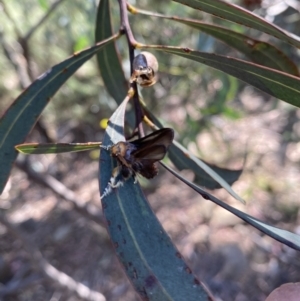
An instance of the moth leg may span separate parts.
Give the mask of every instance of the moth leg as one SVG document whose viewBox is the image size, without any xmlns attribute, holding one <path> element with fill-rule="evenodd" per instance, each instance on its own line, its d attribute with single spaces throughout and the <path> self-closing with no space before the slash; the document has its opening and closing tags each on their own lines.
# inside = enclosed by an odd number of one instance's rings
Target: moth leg
<svg viewBox="0 0 300 301">
<path fill-rule="evenodd" d="M 100 201 L 101 200 L 112 192 L 112 188 L 109 182 L 103 193 L 100 197 Z"/>
<path fill-rule="evenodd" d="M 109 187 L 116 188 L 122 186 L 124 182 L 121 178 L 120 180 L 121 171 L 122 167 L 120 166 L 118 166 L 113 169 L 111 178 L 108 184 L 109 185 L 111 186 Z"/>
<path fill-rule="evenodd" d="M 134 184 L 138 183 L 137 182 L 137 179 L 136 174 L 134 170 L 129 168 L 125 166 L 122 166 L 121 169 L 121 173 L 123 177 L 125 183 L 125 181 L 126 181 L 132 176 L 134 180 Z"/>
<path fill-rule="evenodd" d="M 124 184 L 123 183 L 121 180 L 117 180 L 117 179 L 120 174 L 120 166 L 117 166 L 117 167 L 113 169 L 111 177 L 105 189 L 104 190 L 103 194 L 100 196 L 100 200 L 101 200 L 112 192 L 114 188 L 116 188 Z"/>
<path fill-rule="evenodd" d="M 112 188 L 114 189 L 119 187 L 122 186 L 123 186 L 124 182 L 125 181 L 119 180 L 115 183 L 109 183 L 108 185 Z"/>
<path fill-rule="evenodd" d="M 130 78 L 129 82 L 132 83 L 137 81 L 139 74 L 140 76 L 140 71 L 138 70 L 134 70 Z"/>
</svg>

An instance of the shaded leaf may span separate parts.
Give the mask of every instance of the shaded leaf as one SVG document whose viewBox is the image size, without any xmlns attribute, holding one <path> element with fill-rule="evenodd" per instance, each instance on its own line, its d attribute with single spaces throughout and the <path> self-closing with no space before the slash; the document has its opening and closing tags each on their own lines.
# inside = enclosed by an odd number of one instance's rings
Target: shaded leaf
<svg viewBox="0 0 300 301">
<path fill-rule="evenodd" d="M 210 200 L 216 204 L 222 207 L 235 215 L 262 232 L 280 242 L 296 250 L 300 251 L 300 236 L 293 233 L 267 224 L 227 204 L 223 202 L 186 179 L 163 163 L 160 163 L 175 176 L 197 192 L 205 199 Z"/>
<path fill-rule="evenodd" d="M 226 170 L 207 163 L 192 154 L 177 141 L 173 140 L 173 144 L 169 147 L 168 154 L 173 163 L 179 170 L 188 169 L 194 172 L 195 176 L 195 181 L 199 182 L 200 185 L 212 189 L 218 188 L 222 187 L 230 194 L 235 198 L 243 203 L 246 203 L 241 197 L 234 192 L 230 185 L 237 180 L 242 172 L 242 170 Z M 153 126 L 159 128 L 163 128 L 163 126 L 155 116 L 144 107 L 147 115 L 150 119 L 154 121 L 156 125 L 153 124 Z"/>
<path fill-rule="evenodd" d="M 32 143 L 16 145 L 15 149 L 21 153 L 26 154 L 53 154 L 71 152 L 77 152 L 90 150 L 97 149 L 101 150 L 100 149 L 101 142 L 90 142 L 86 143 L 54 143 L 44 144 Z"/>
<path fill-rule="evenodd" d="M 250 27 L 266 33 L 276 37 L 281 40 L 289 43 L 299 48 L 300 48 L 300 38 L 297 36 L 287 32 L 283 30 L 275 25 L 256 15 L 236 5 L 226 2 L 218 0 L 172 0 L 174 1 L 208 13 L 222 18 L 226 20 L 230 21 Z"/>
<path fill-rule="evenodd" d="M 205 64 L 235 77 L 269 94 L 295 106 L 300 107 L 300 79 L 294 76 L 272 69 L 241 60 L 236 59 L 219 55 L 195 51 L 185 48 L 162 46 L 152 46 L 146 47 L 151 48 L 174 54 Z M 138 45 L 142 48 L 146 48 L 141 45 Z"/>
<path fill-rule="evenodd" d="M 274 46 L 268 43 L 261 41 L 253 39 L 247 36 L 222 27 L 189 20 L 177 20 L 180 22 L 202 31 L 226 43 L 231 47 L 236 49 L 245 55 L 254 62 L 262 65 L 268 67 L 282 71 L 292 75 L 299 76 L 299 71 L 297 67 L 292 60 L 289 59 L 284 53 Z"/>
<path fill-rule="evenodd" d="M 100 72 L 105 86 L 110 95 L 116 100 L 117 104 L 121 103 L 127 94 L 128 87 L 128 82 L 125 77 L 122 66 L 120 57 L 116 47 L 115 43 L 111 43 L 97 53 L 97 60 Z M 96 22 L 95 40 L 100 41 L 109 37 L 113 35 L 111 21 L 109 0 L 101 0 L 98 8 Z"/>
<path fill-rule="evenodd" d="M 174 16 L 169 16 L 136 8 L 128 4 L 128 10 L 134 14 L 138 13 L 151 16 L 172 20 L 178 22 L 199 30 L 220 40 L 244 54 L 254 62 L 262 65 L 288 73 L 299 77 L 299 71 L 295 63 L 287 57 L 284 53 L 274 46 L 268 43 L 254 39 L 245 35 L 223 27 L 210 24 L 191 19 L 187 19 Z"/>
<path fill-rule="evenodd" d="M 185 163 L 189 163 L 190 168 L 193 168 L 192 171 L 197 172 L 196 180 L 197 178 L 203 180 L 203 182 L 207 181 L 207 184 L 209 179 L 209 178 L 204 176 L 204 177 L 200 175 L 200 174 L 202 170 L 203 175 L 207 174 L 208 175 L 213 179 L 221 186 L 230 194 L 236 199 L 245 204 L 245 202 L 230 186 L 227 181 L 220 176 L 216 171 L 210 168 L 206 163 L 195 156 L 191 153 L 179 143 L 177 141 L 173 141 L 173 147 L 176 147 L 177 156 L 176 159 L 177 162 L 181 161 L 181 164 L 185 161 L 181 158 L 186 157 L 192 160 L 190 161 L 186 161 Z"/>
<path fill-rule="evenodd" d="M 224 188 L 215 180 L 190 158 L 184 155 L 182 151 L 175 145 L 172 145 L 169 149 L 169 157 L 177 169 L 181 170 L 188 169 L 194 172 L 195 176 L 193 182 L 209 189 L 213 189 Z M 242 169 L 237 170 L 233 170 L 222 168 L 212 164 L 210 164 L 200 158 L 198 159 L 202 161 L 210 168 L 226 181 L 230 185 L 237 181 L 242 173 Z"/>
<path fill-rule="evenodd" d="M 27 135 L 31 130 L 43 110 L 52 97 L 63 84 L 80 66 L 94 55 L 99 49 L 119 36 L 119 34 L 101 42 L 90 48 L 76 54 L 64 61 L 54 66 L 44 73 L 36 80 L 18 97 L 1 118 L 0 123 L 0 164 L 1 168 L 0 179 L 0 192 L 2 192 L 9 175 L 11 169 L 17 155 L 17 152 L 14 147 L 24 141 Z"/>
<path fill-rule="evenodd" d="M 106 218 L 109 234 L 116 252 L 120 260 L 124 267 L 126 273 L 135 289 L 143 300 L 163 301 L 170 300 L 186 301 L 203 300 L 209 300 L 208 294 L 192 273 L 190 269 L 184 261 L 181 255 L 173 245 L 169 237 L 164 230 L 157 219 L 144 196 L 139 185 L 134 183 L 133 177 L 125 182 L 123 186 L 113 190 L 112 193 L 102 199 L 102 206 L 104 214 Z M 125 107 L 127 103 L 123 103 L 111 117 L 102 145 L 110 145 L 125 139 L 123 134 Z M 108 151 L 102 151 L 100 158 L 100 191 L 103 192 L 109 181 L 114 164 L 113 160 Z"/>
</svg>

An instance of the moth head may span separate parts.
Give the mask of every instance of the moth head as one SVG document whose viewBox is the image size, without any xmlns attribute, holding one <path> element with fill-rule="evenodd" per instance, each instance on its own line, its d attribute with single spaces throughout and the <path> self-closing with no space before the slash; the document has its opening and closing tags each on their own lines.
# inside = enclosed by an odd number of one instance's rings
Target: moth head
<svg viewBox="0 0 300 301">
<path fill-rule="evenodd" d="M 118 156 L 125 157 L 127 148 L 127 143 L 125 142 L 118 142 L 118 143 L 112 146 L 110 152 L 111 150 L 111 155 L 115 157 L 120 157 Z"/>
</svg>

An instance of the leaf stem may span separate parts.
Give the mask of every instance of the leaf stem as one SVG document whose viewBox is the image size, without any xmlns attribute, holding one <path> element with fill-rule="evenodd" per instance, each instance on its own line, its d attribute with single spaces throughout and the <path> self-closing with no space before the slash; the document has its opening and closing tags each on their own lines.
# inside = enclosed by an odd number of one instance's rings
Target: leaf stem
<svg viewBox="0 0 300 301">
<path fill-rule="evenodd" d="M 128 16 L 127 8 L 127 4 L 125 0 L 118 0 L 120 8 L 121 27 L 120 30 L 125 32 L 126 37 L 128 42 L 129 52 L 130 63 L 131 69 L 131 75 L 133 72 L 133 62 L 135 55 L 134 50 L 135 52 L 136 45 L 138 44 L 133 35 L 129 21 Z M 134 91 L 133 99 L 135 110 L 136 121 L 136 125 L 135 128 L 139 130 L 138 131 L 139 138 L 144 136 L 144 131 L 142 123 L 143 115 L 143 111 L 140 105 L 138 91 L 136 82 L 134 82 L 130 84 L 130 86 Z"/>
</svg>

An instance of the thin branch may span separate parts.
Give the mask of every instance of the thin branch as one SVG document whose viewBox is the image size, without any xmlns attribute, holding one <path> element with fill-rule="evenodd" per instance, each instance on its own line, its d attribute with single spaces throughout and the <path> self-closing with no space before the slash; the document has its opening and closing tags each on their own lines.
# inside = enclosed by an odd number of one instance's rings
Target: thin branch
<svg viewBox="0 0 300 301">
<path fill-rule="evenodd" d="M 131 74 L 133 74 L 134 70 L 133 69 L 133 62 L 135 55 L 135 47 L 137 43 L 137 42 L 134 37 L 129 22 L 127 8 L 127 4 L 125 0 L 118 0 L 120 8 L 121 28 L 121 30 L 125 31 L 126 36 L 128 43 L 129 50 L 129 54 L 131 70 Z M 131 87 L 135 92 L 133 98 L 134 105 L 135 109 L 136 123 L 135 129 L 138 129 L 139 138 L 140 137 L 144 136 L 144 131 L 142 123 L 143 115 L 143 111 L 140 105 L 138 91 L 136 82 L 132 82 L 134 83 L 131 83 Z"/>
<path fill-rule="evenodd" d="M 23 41 L 25 43 L 19 43 L 15 42 L 13 47 L 6 42 L 3 33 L 0 33 L 0 45 L 2 45 L 4 53 L 10 63 L 11 63 L 18 75 L 19 83 L 21 89 L 23 90 L 27 88 L 32 82 L 32 75 L 28 72 L 32 69 L 28 66 L 30 59 L 24 56 L 25 49 L 29 50 L 28 49 L 27 43 Z M 42 119 L 39 119 L 36 124 L 36 128 L 46 140 L 48 142 L 54 142 L 54 140 L 48 132 L 43 124 Z"/>
<path fill-rule="evenodd" d="M 140 138 L 144 136 L 145 135 L 144 132 L 143 125 L 142 123 L 144 114 L 141 107 L 139 99 L 139 96 L 137 92 L 133 98 L 135 110 L 136 120 L 136 128 L 138 129 L 139 137 Z"/>
<path fill-rule="evenodd" d="M 5 14 L 11 23 L 12 23 L 13 29 L 17 37 L 20 38 L 22 35 L 21 31 L 19 29 L 16 24 L 15 20 L 14 20 L 9 12 L 9 11 L 6 6 L 5 2 L 1 0 L 0 3 L 0 4 L 2 7 L 2 9 Z"/>
<path fill-rule="evenodd" d="M 66 0 L 56 0 L 58 1 L 54 2 L 45 15 L 33 26 L 23 38 L 25 40 L 31 39 L 30 38 L 37 29 L 39 29 L 42 24 L 47 20 L 57 7 L 59 5 Z"/>
<path fill-rule="evenodd" d="M 92 290 L 85 285 L 81 283 L 76 281 L 72 278 L 66 274 L 60 271 L 53 266 L 44 258 L 40 252 L 35 246 L 28 236 L 25 239 L 25 235 L 2 214 L 0 214 L 0 221 L 15 238 L 20 240 L 30 256 L 31 261 L 33 266 L 42 271 L 45 276 L 49 279 L 58 284 L 62 287 L 67 289 L 77 294 L 81 298 L 85 300 L 94 301 L 106 301 L 105 296 L 98 292 Z"/>
<path fill-rule="evenodd" d="M 2 32 L 0 35 L 0 41 L 3 48 L 4 53 L 10 63 L 12 64 L 18 75 L 20 85 L 21 89 L 25 89 L 26 88 L 31 84 L 31 80 L 27 71 L 28 66 L 27 61 L 23 55 L 21 53 L 21 49 L 13 49 L 5 40 L 5 39 Z M 20 45 L 15 43 L 15 46 L 17 47 Z"/>
<path fill-rule="evenodd" d="M 129 46 L 130 46 L 134 49 L 137 43 L 133 35 L 129 22 L 127 8 L 127 4 L 125 0 L 118 0 L 120 8 L 121 26 L 121 30 L 124 30 L 128 41 Z M 133 57 L 130 57 L 130 61 L 132 62 L 133 61 Z M 134 70 L 131 70 L 131 74 L 132 72 Z"/>
<path fill-rule="evenodd" d="M 32 82 L 37 76 L 33 73 L 34 69 L 31 59 L 30 47 L 29 46 L 28 41 L 33 34 L 34 34 L 36 30 L 40 28 L 40 27 L 50 16 L 55 10 L 59 4 L 60 4 L 65 0 L 57 0 L 49 9 L 45 15 L 33 26 L 31 28 L 28 32 L 28 33 L 23 36 L 23 35 L 19 33 L 18 36 L 18 40 L 21 46 L 23 51 L 23 55 L 25 58 L 27 62 L 27 71 L 29 76 Z"/>
<path fill-rule="evenodd" d="M 35 172 L 29 165 L 24 162 L 20 162 L 19 159 L 16 163 L 17 167 L 22 170 L 31 178 L 35 181 L 45 186 L 50 189 L 58 195 L 73 205 L 75 210 L 79 213 L 84 216 L 89 220 L 91 220 L 102 226 L 105 224 L 104 219 L 98 208 L 90 204 L 86 205 L 82 204 L 78 198 L 76 198 L 75 193 L 67 188 L 60 182 L 53 177 L 49 175 L 45 175 L 40 173 Z"/>
<path fill-rule="evenodd" d="M 6 297 L 8 296 L 17 294 L 17 293 L 28 289 L 34 286 L 40 285 L 43 281 L 43 277 L 41 280 L 41 276 L 37 274 L 33 274 L 33 275 L 28 276 L 21 280 L 13 281 L 11 281 L 5 284 L 5 286 L 1 286 L 0 295 L 1 300 Z"/>
<path fill-rule="evenodd" d="M 24 89 L 28 87 L 36 76 L 32 71 L 33 70 L 32 63 L 30 56 L 30 50 L 27 42 L 28 38 L 22 36 L 22 34 L 16 25 L 15 22 L 10 14 L 3 1 L 1 1 L 2 8 L 5 13 L 10 21 L 12 22 L 15 33 L 17 37 L 18 43 L 16 42 L 13 47 L 8 44 L 5 40 L 3 33 L 0 33 L 0 41 L 4 51 L 4 53 L 10 63 L 12 64 L 18 75 L 20 88 Z M 51 136 L 48 132 L 43 124 L 42 119 L 37 121 L 36 128 L 42 135 L 46 138 L 47 142 L 53 142 L 53 138 Z M 43 21 L 47 19 L 56 6 L 64 0 L 59 0 L 52 5 L 45 17 L 40 20 L 38 24 L 42 23 Z M 31 35 L 35 30 L 35 26 L 31 30 Z"/>
</svg>

